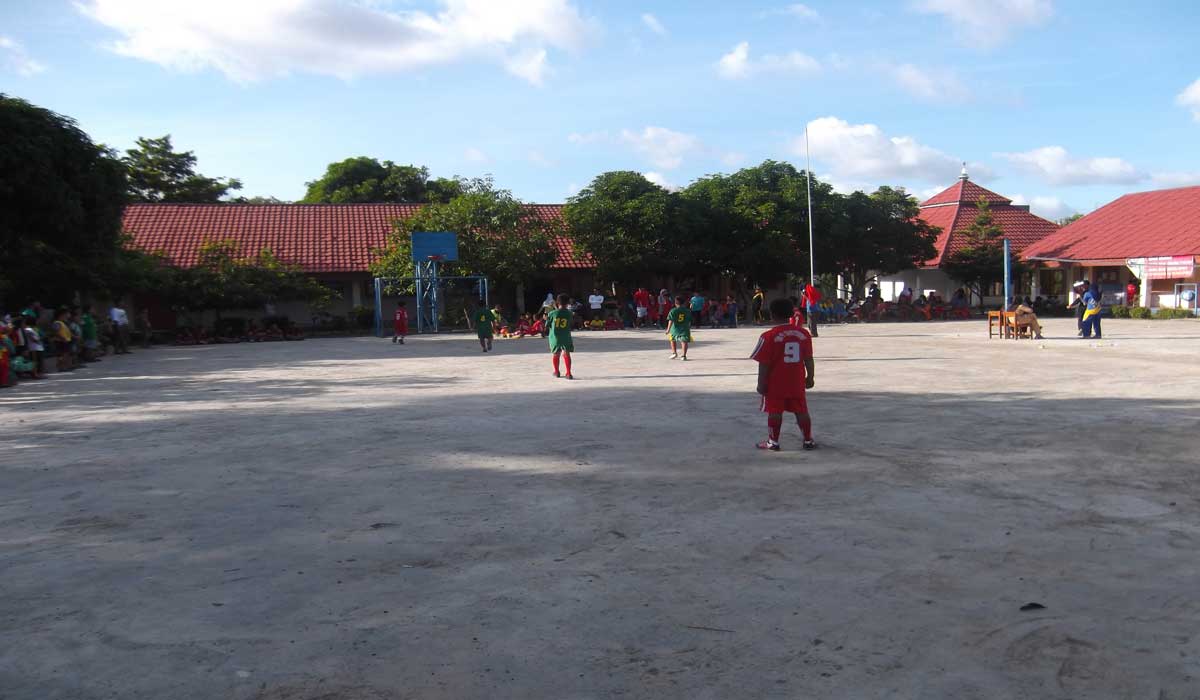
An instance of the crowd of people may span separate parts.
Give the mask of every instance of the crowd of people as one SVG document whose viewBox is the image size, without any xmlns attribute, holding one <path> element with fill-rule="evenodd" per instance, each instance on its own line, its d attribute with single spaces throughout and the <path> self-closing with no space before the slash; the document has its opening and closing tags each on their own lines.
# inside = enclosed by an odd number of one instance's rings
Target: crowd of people
<svg viewBox="0 0 1200 700">
<path fill-rule="evenodd" d="M 151 329 L 144 310 L 131 324 L 128 313 L 120 304 L 114 304 L 103 313 L 96 313 L 91 305 L 85 305 L 47 309 L 39 301 L 32 301 L 17 313 L 6 313 L 0 321 L 0 387 L 11 387 L 21 380 L 41 380 L 47 376 L 48 362 L 53 361 L 55 371 L 67 373 L 82 369 L 109 354 L 128 354 L 131 340 L 140 339 L 144 347 L 149 345 Z"/>
</svg>

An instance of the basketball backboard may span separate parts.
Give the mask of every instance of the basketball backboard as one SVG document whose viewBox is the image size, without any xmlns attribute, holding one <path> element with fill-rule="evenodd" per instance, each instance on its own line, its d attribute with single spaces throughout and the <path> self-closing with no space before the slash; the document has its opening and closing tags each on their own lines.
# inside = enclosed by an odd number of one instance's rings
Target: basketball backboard
<svg viewBox="0 0 1200 700">
<path fill-rule="evenodd" d="M 425 262 L 433 256 L 440 256 L 440 262 L 450 262 L 458 260 L 457 234 L 449 232 L 412 232 L 411 239 L 412 259 L 417 262 Z"/>
</svg>

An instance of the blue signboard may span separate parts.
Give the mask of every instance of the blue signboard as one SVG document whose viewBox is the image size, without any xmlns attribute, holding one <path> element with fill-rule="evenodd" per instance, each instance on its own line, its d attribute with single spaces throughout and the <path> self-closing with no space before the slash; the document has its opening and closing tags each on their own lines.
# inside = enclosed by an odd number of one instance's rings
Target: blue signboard
<svg viewBox="0 0 1200 700">
<path fill-rule="evenodd" d="M 441 261 L 454 261 L 458 260 L 457 234 L 449 232 L 412 232 L 411 240 L 412 259 L 417 262 L 425 262 L 433 256 L 440 256 Z"/>
</svg>

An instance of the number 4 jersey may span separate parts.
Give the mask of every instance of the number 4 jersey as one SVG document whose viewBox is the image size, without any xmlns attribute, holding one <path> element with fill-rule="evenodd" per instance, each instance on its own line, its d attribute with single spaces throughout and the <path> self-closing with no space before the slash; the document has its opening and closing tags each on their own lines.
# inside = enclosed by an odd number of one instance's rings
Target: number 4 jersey
<svg viewBox="0 0 1200 700">
<path fill-rule="evenodd" d="M 750 358 L 769 367 L 768 387 L 766 396 L 772 399 L 804 398 L 806 374 L 804 359 L 813 357 L 812 337 L 807 329 L 789 325 L 781 325 L 764 332 Z"/>
</svg>

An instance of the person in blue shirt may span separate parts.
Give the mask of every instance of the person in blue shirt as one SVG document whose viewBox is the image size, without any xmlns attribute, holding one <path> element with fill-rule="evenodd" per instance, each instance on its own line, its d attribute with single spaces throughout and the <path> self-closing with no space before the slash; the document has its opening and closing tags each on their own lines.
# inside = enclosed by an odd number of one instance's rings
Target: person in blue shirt
<svg viewBox="0 0 1200 700">
<path fill-rule="evenodd" d="M 692 313 L 692 320 L 698 325 L 702 324 L 702 316 L 705 305 L 705 298 L 699 291 L 695 291 L 690 299 L 690 309 Z"/>
<path fill-rule="evenodd" d="M 1082 295 L 1082 305 L 1084 309 L 1082 321 L 1082 337 L 1086 339 L 1094 336 L 1097 340 L 1102 338 L 1101 327 L 1101 298 L 1099 290 L 1095 287 L 1089 286 Z"/>
</svg>

